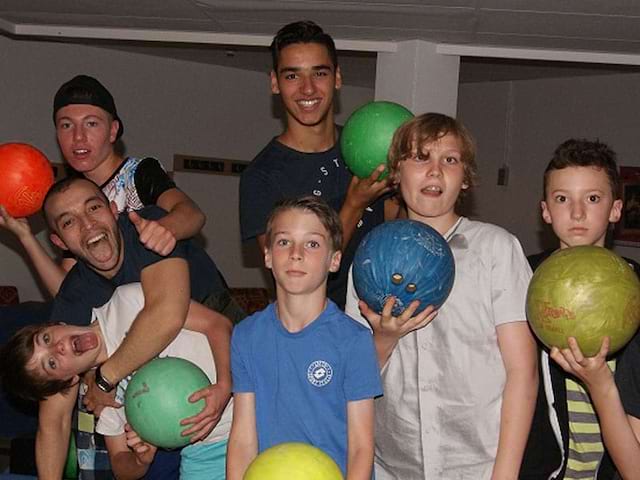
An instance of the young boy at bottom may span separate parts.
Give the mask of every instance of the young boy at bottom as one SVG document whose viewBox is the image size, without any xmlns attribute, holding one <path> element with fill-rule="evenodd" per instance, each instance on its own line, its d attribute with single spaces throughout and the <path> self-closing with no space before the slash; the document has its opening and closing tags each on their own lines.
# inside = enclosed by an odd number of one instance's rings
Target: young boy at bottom
<svg viewBox="0 0 640 480">
<path fill-rule="evenodd" d="M 86 327 L 59 324 L 37 325 L 26 327 L 15 334 L 2 349 L 0 355 L 1 364 L 0 377 L 6 389 L 24 398 L 38 400 L 59 392 L 77 395 L 79 375 L 100 365 L 122 342 L 138 313 L 144 307 L 144 295 L 139 282 L 117 287 L 112 297 L 104 306 L 93 309 L 92 323 Z M 113 472 L 116 478 L 140 478 L 145 475 L 156 453 L 156 447 L 142 441 L 126 424 L 124 408 L 105 407 L 97 422 L 96 431 L 104 436 Z M 207 438 L 191 438 L 192 444 L 181 450 L 180 479 L 224 479 L 227 440 L 231 424 L 232 400 Z M 195 302 L 191 302 L 184 329 L 160 356 L 173 356 L 187 359 L 202 368 L 212 382 L 216 382 L 216 372 L 211 347 L 211 337 L 216 333 L 211 328 L 212 316 L 220 314 Z M 116 398 L 123 405 L 128 379 L 118 383 Z"/>
<path fill-rule="evenodd" d="M 304 197 L 297 200 L 284 200 L 271 212 L 266 230 L 265 262 L 275 278 L 277 302 L 237 324 L 233 334 L 231 358 L 235 409 L 228 450 L 227 475 L 228 480 L 241 480 L 251 461 L 263 450 L 283 442 L 304 442 L 318 447 L 334 459 L 349 480 L 372 478 L 374 410 L 373 398 L 382 394 L 373 340 L 370 332 L 344 314 L 326 295 L 327 275 L 338 270 L 341 258 L 342 232 L 339 216 L 325 202 L 315 197 Z"/>
<path fill-rule="evenodd" d="M 563 351 L 540 349 L 540 386 L 535 414 L 521 473 L 522 479 L 614 479 L 616 466 L 625 478 L 640 478 L 640 368 L 640 338 L 637 334 L 625 349 L 607 363 L 608 340 L 605 340 L 600 353 L 592 358 L 584 358 L 575 340 L 570 340 L 571 348 Z M 541 206 L 543 220 L 550 225 L 558 239 L 560 249 L 584 245 L 604 247 L 609 226 L 621 218 L 622 201 L 619 197 L 619 177 L 614 153 L 605 143 L 580 139 L 569 139 L 558 146 L 544 173 L 544 191 Z M 534 269 L 553 253 L 554 249 L 528 257 Z M 636 272 L 640 271 L 637 263 L 627 260 Z"/>
<path fill-rule="evenodd" d="M 394 135 L 389 153 L 389 169 L 406 205 L 409 219 L 431 226 L 447 240 L 454 255 L 456 270 L 452 291 L 435 319 L 431 306 L 415 316 L 416 300 L 398 318 L 391 316 L 394 299 L 389 299 L 380 315 L 370 310 L 364 302 L 359 302 L 350 281 L 346 312 L 358 319 L 363 312 L 372 327 L 382 373 L 385 396 L 376 401 L 376 476 L 377 480 L 396 479 L 513 479 L 517 478 L 534 408 L 537 383 L 535 343 L 526 324 L 525 299 L 531 272 L 518 240 L 502 228 L 463 217 L 455 211 L 461 195 L 472 186 L 475 172 L 475 150 L 473 140 L 464 126 L 453 118 L 438 113 L 428 113 L 416 117 L 399 128 Z"/>
</svg>

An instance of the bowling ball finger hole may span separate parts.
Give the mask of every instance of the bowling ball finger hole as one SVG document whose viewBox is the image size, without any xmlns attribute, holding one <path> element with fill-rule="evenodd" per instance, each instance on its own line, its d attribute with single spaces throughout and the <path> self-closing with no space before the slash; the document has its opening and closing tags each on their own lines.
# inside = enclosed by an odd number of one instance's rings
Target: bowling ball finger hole
<svg viewBox="0 0 640 480">
<path fill-rule="evenodd" d="M 415 293 L 417 289 L 417 288 L 416 284 L 412 283 L 409 283 L 405 288 L 406 292 L 411 293 Z"/>
<path fill-rule="evenodd" d="M 392 273 L 391 279 L 392 283 L 398 285 L 402 283 L 403 279 L 403 275 L 399 273 L 394 273 L 393 275 Z"/>
</svg>

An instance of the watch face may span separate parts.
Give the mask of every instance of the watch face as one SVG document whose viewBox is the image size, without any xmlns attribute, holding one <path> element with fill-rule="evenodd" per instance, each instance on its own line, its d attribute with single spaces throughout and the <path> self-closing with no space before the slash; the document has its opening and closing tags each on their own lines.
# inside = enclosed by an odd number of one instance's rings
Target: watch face
<svg viewBox="0 0 640 480">
<path fill-rule="evenodd" d="M 96 368 L 95 379 L 96 385 L 97 385 L 99 389 L 107 393 L 113 390 L 114 387 L 102 376 L 100 368 L 98 368 L 97 370 Z"/>
</svg>

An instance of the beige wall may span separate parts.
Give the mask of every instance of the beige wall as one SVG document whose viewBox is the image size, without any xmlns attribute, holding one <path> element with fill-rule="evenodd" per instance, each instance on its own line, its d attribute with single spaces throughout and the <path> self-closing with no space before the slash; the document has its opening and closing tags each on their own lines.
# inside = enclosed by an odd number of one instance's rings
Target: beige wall
<svg viewBox="0 0 640 480">
<path fill-rule="evenodd" d="M 478 144 L 478 159 L 481 183 L 473 195 L 474 216 L 503 226 L 518 235 L 528 255 L 556 245 L 552 236 L 540 219 L 539 201 L 542 194 L 542 174 L 556 146 L 569 137 L 597 138 L 607 143 L 617 152 L 619 165 L 640 166 L 640 141 L 638 122 L 640 107 L 640 74 L 625 74 L 612 76 L 598 76 L 506 82 L 461 84 L 459 92 L 459 116 L 476 137 Z M 505 162 L 511 167 L 508 187 L 497 186 L 497 170 Z M 615 251 L 640 261 L 640 248 L 617 247 Z"/>
<path fill-rule="evenodd" d="M 43 150 L 52 161 L 61 161 L 56 145 L 51 116 L 52 98 L 60 84 L 79 73 L 94 75 L 108 87 L 114 96 L 125 127 L 124 137 L 127 153 L 134 155 L 152 155 L 160 159 L 168 170 L 172 168 L 172 158 L 175 153 L 245 160 L 250 160 L 283 125 L 275 115 L 267 74 L 95 47 L 53 42 L 15 40 L 0 36 L 0 138 L 0 142 L 19 141 L 31 143 Z M 264 276 L 257 267 L 248 268 L 243 264 L 239 238 L 238 211 L 238 177 L 178 173 L 175 178 L 181 187 L 196 199 L 209 218 L 202 235 L 208 251 L 217 262 L 231 286 L 260 286 L 264 284 Z M 0 231 L 0 284 L 16 284 L 24 301 L 44 298 L 26 262 L 20 255 L 20 248 L 6 232 Z M 343 121 L 354 108 L 373 98 L 373 89 L 346 86 L 341 90 L 339 121 Z M 42 222 L 35 222 L 38 230 L 43 230 Z M 43 231 L 38 236 L 44 241 L 46 236 Z"/>
</svg>

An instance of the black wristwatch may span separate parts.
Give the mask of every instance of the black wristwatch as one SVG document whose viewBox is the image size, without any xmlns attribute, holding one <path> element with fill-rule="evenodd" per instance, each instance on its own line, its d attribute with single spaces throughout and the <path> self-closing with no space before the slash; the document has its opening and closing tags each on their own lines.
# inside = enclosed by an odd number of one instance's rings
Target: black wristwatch
<svg viewBox="0 0 640 480">
<path fill-rule="evenodd" d="M 110 392 L 116 387 L 107 380 L 102 376 L 101 370 L 101 366 L 98 366 L 95 372 L 95 382 L 98 388 L 106 393 Z"/>
</svg>

